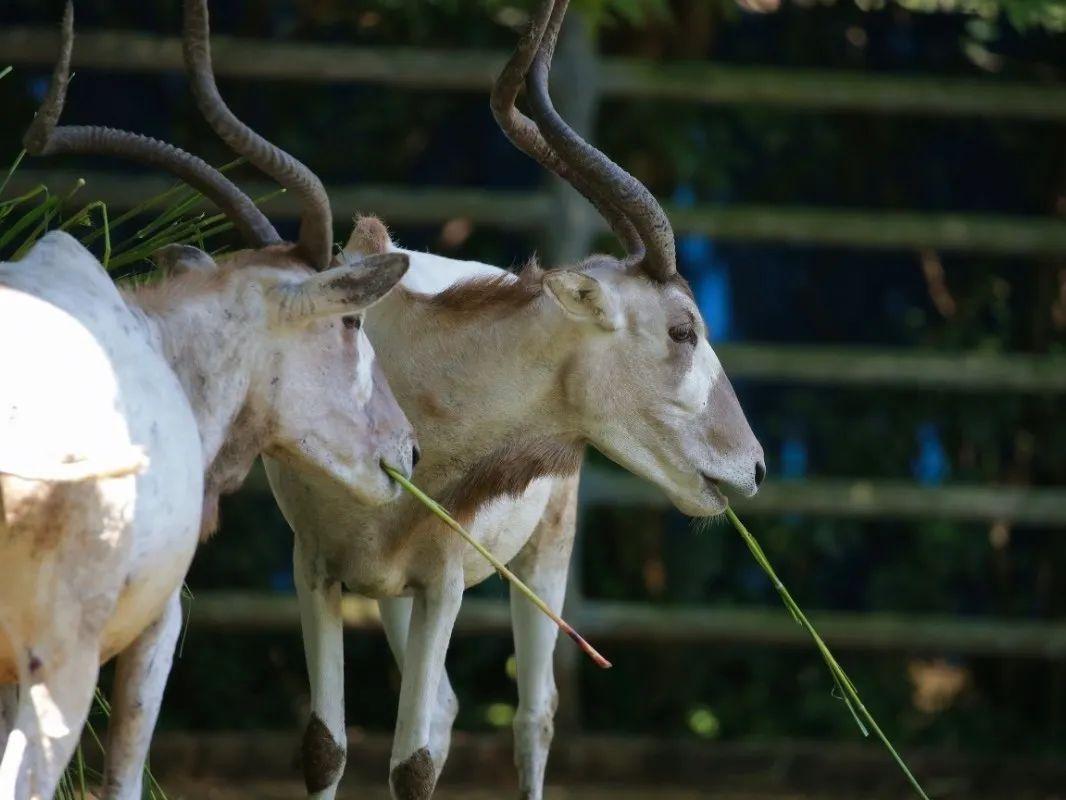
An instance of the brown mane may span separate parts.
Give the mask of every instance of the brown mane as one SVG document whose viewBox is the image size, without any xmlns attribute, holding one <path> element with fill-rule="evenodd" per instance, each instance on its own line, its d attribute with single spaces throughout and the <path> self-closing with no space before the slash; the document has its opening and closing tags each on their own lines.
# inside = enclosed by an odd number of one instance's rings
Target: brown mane
<svg viewBox="0 0 1066 800">
<path fill-rule="evenodd" d="M 429 302 L 430 307 L 450 313 L 477 313 L 504 316 L 525 307 L 542 294 L 542 270 L 535 259 L 531 259 L 518 273 L 508 273 L 487 277 L 476 277 L 462 280 L 433 296 Z"/>
</svg>

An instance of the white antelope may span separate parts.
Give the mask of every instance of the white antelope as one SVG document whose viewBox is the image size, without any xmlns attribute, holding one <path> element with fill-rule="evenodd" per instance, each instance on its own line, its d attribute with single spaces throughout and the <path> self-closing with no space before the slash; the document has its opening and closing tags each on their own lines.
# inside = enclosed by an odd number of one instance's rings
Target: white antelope
<svg viewBox="0 0 1066 800">
<path fill-rule="evenodd" d="M 199 539 L 215 526 L 219 495 L 236 489 L 260 453 L 328 483 L 356 507 L 394 500 L 399 489 L 379 467 L 383 460 L 409 473 L 417 456 L 412 429 L 382 376 L 362 326 L 362 312 L 392 287 L 408 267 L 404 255 L 376 257 L 331 268 L 332 222 L 326 192 L 307 168 L 239 123 L 215 96 L 216 124 L 257 153 L 252 159 L 304 201 L 300 241 L 288 245 L 242 192 L 208 164 L 163 142 L 103 127 L 56 127 L 66 93 L 74 18 L 69 3 L 64 16 L 62 48 L 48 95 L 25 140 L 32 153 L 101 153 L 139 159 L 176 173 L 217 203 L 253 245 L 219 264 L 195 247 L 169 247 L 158 256 L 169 277 L 155 286 L 120 293 L 95 257 L 64 232 L 48 233 L 21 262 L 0 264 L 0 693 L 6 714 L 0 714 L 0 798 L 49 800 L 80 736 L 102 661 L 117 656 L 104 792 L 111 800 L 139 800 L 144 759 L 162 696 L 181 619 L 179 589 Z"/>
<path fill-rule="evenodd" d="M 573 132 L 553 109 L 547 89 L 550 62 L 568 0 L 544 0 L 493 90 L 491 107 L 511 142 L 582 192 L 607 220 L 626 248 L 625 258 L 597 254 L 574 266 L 544 270 L 532 261 L 517 275 L 488 265 L 408 252 L 412 266 L 398 289 L 370 312 L 367 327 L 397 397 L 418 431 L 424 454 L 414 479 L 466 523 L 473 534 L 556 609 L 561 609 L 575 528 L 578 474 L 586 444 L 662 488 L 680 511 L 693 516 L 717 515 L 726 507 L 725 489 L 752 496 L 765 476 L 763 454 L 706 335 L 706 327 L 685 281 L 676 271 L 673 232 L 663 210 L 644 186 Z M 398 800 L 424 800 L 432 795 L 447 752 L 457 704 L 444 671 L 444 658 L 464 588 L 487 578 L 492 569 L 470 548 L 410 500 L 373 510 L 357 507 L 331 482 L 267 458 L 267 471 L 275 496 L 295 532 L 295 569 L 311 684 L 312 717 L 304 738 L 306 784 L 311 797 L 333 799 L 345 760 L 341 585 L 379 600 L 390 645 L 403 672 L 390 765 L 390 788 Z M 520 704 L 513 724 L 522 798 L 540 800 L 556 702 L 551 660 L 558 630 L 518 593 L 511 593 Z M 344 250 L 349 258 L 396 250 L 379 221 L 363 219 Z M 514 108 L 523 82 L 532 120 Z"/>
</svg>

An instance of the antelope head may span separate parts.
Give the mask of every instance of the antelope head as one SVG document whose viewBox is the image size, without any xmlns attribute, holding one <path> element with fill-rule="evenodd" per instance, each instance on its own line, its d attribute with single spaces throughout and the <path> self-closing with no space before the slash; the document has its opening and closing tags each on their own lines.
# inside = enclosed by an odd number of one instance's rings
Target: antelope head
<svg viewBox="0 0 1066 800">
<path fill-rule="evenodd" d="M 494 86 L 490 103 L 496 120 L 513 144 L 580 191 L 607 221 L 624 246 L 626 256 L 595 255 L 574 266 L 544 270 L 535 277 L 566 322 L 566 334 L 576 342 L 562 378 L 565 400 L 577 413 L 582 436 L 619 464 L 659 485 L 681 511 L 690 515 L 712 515 L 725 509 L 727 488 L 748 496 L 755 494 L 765 474 L 763 454 L 707 336 L 707 328 L 685 280 L 677 273 L 673 230 L 661 206 L 644 185 L 575 133 L 555 111 L 548 92 L 548 77 L 555 45 L 569 0 L 545 0 Z M 514 104 L 524 85 L 529 117 Z"/>
<path fill-rule="evenodd" d="M 286 244 L 256 205 L 234 184 L 203 160 L 163 142 L 126 131 L 100 127 L 57 126 L 65 98 L 73 39 L 73 9 L 68 2 L 63 18 L 61 51 L 47 97 L 25 137 L 26 149 L 33 154 L 97 153 L 138 160 L 174 173 L 215 203 L 234 224 L 250 247 L 218 260 L 192 246 L 169 246 L 155 255 L 167 278 L 157 290 L 133 298 L 159 310 L 170 338 L 164 347 L 191 400 L 204 440 L 209 493 L 233 490 L 259 452 L 341 482 L 361 501 L 374 504 L 394 499 L 400 491 L 380 467 L 383 461 L 409 474 L 417 457 L 413 431 L 375 360 L 373 349 L 362 326 L 363 312 L 392 288 L 408 269 L 407 256 L 393 253 L 332 266 L 332 217 L 328 198 L 319 179 L 303 164 L 247 127 L 229 111 L 215 87 L 210 58 L 207 10 L 204 0 L 185 2 L 184 51 L 198 105 L 222 139 L 302 201 L 299 241 Z M 222 384 L 240 382 L 241 405 L 223 416 L 227 429 L 212 437 L 204 420 L 219 415 L 217 392 L 197 388 Z M 228 364 L 211 355 L 227 346 L 239 354 Z M 231 336 L 240 340 L 240 349 L 218 338 Z"/>
</svg>

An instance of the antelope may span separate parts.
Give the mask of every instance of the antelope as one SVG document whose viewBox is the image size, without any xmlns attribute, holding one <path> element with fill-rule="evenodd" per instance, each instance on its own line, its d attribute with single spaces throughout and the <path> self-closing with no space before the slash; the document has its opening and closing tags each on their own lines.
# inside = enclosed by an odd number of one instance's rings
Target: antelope
<svg viewBox="0 0 1066 800">
<path fill-rule="evenodd" d="M 332 215 L 324 188 L 307 167 L 251 130 L 228 111 L 203 65 L 207 51 L 192 51 L 201 79 L 194 86 L 217 128 L 303 203 L 299 241 L 287 244 L 249 198 L 209 164 L 164 142 L 106 127 L 56 126 L 64 104 L 73 39 L 73 11 L 69 2 L 63 16 L 61 49 L 47 96 L 24 141 L 32 154 L 101 153 L 140 160 L 175 173 L 215 203 L 235 224 L 250 246 L 218 262 L 202 250 L 182 245 L 167 247 L 155 257 L 166 276 L 162 283 L 120 292 L 98 260 L 65 232 L 49 232 L 20 262 L 0 264 L 0 557 L 4 576 L 0 584 L 0 796 L 6 800 L 51 799 L 87 718 L 100 664 L 117 655 L 104 791 L 111 800 L 140 800 L 141 774 L 181 622 L 180 587 L 197 545 L 216 527 L 219 496 L 237 489 L 260 453 L 333 487 L 344 500 L 360 507 L 392 502 L 400 490 L 381 468 L 382 461 L 410 475 L 417 452 L 413 432 L 381 372 L 362 324 L 365 310 L 393 287 L 409 266 L 403 254 L 386 254 L 332 265 Z"/>
<path fill-rule="evenodd" d="M 487 264 L 458 261 L 396 248 L 381 221 L 361 218 L 341 254 L 349 260 L 387 252 L 408 254 L 411 266 L 398 288 L 368 313 L 368 331 L 398 399 L 417 429 L 423 450 L 414 480 L 443 503 L 488 547 L 557 611 L 562 605 L 575 528 L 577 489 L 584 449 L 589 444 L 625 468 L 659 486 L 685 515 L 713 516 L 726 509 L 726 490 L 751 497 L 765 478 L 764 456 L 707 336 L 707 330 L 687 283 L 677 272 L 673 232 L 665 213 L 646 187 L 574 132 L 556 112 L 549 97 L 547 76 L 568 0 L 543 0 L 491 93 L 493 116 L 514 145 L 580 191 L 597 208 L 624 246 L 625 257 L 595 254 L 578 264 L 544 269 L 533 259 L 517 275 Z M 328 481 L 269 457 L 264 460 L 272 490 L 295 535 L 294 566 L 310 676 L 312 713 L 303 741 L 307 794 L 320 800 L 334 799 L 345 758 L 341 586 L 378 599 L 388 641 L 403 675 L 388 777 L 393 796 L 399 800 L 430 798 L 447 755 L 457 701 L 445 674 L 444 659 L 464 588 L 486 579 L 492 568 L 409 499 L 376 510 L 358 507 Z M 558 630 L 514 590 L 511 604 L 520 701 L 514 722 L 515 756 L 523 799 L 541 799 L 556 698 L 551 663 Z M 530 117 L 515 106 L 523 85 Z"/>
</svg>

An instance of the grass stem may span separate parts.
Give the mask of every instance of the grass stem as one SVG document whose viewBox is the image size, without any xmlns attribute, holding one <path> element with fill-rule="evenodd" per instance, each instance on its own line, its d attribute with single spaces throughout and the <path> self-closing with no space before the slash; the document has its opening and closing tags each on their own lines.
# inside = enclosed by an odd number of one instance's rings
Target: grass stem
<svg viewBox="0 0 1066 800">
<path fill-rule="evenodd" d="M 770 579 L 786 607 L 798 624 L 805 629 L 814 641 L 833 678 L 840 697 L 851 712 L 864 736 L 868 736 L 871 729 L 887 749 L 919 797 L 925 800 L 929 798 L 903 759 L 863 704 L 854 685 L 832 654 L 828 647 L 780 580 L 759 544 L 730 507 L 726 507 L 726 516 L 745 542 L 757 562 Z"/>
</svg>

